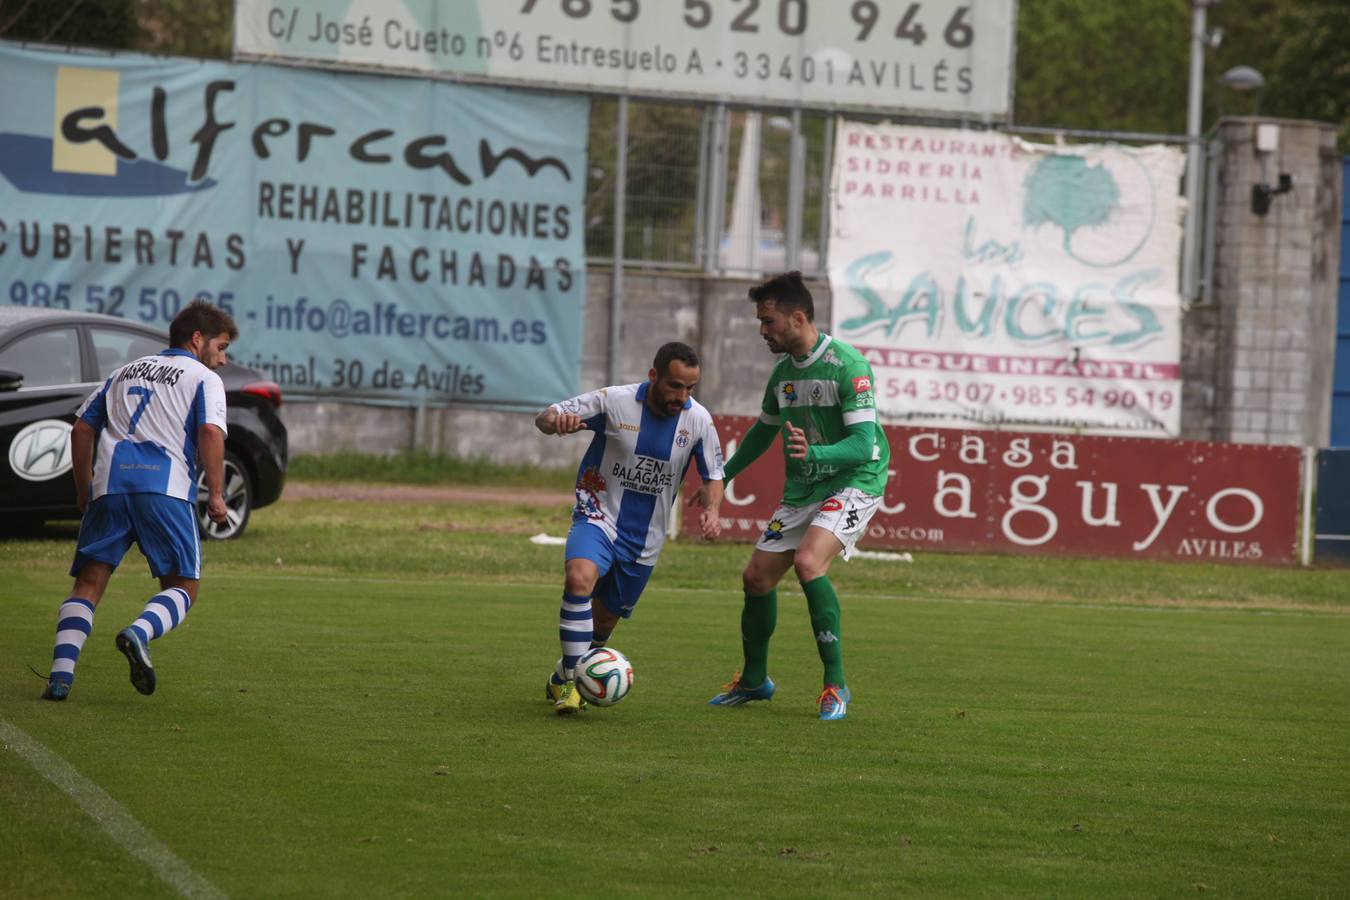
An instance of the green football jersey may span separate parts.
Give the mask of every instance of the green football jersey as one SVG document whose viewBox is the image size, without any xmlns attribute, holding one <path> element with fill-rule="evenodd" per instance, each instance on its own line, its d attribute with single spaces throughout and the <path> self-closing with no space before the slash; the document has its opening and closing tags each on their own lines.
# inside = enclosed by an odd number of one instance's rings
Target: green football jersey
<svg viewBox="0 0 1350 900">
<path fill-rule="evenodd" d="M 761 421 L 781 428 L 784 420 L 805 431 L 810 445 L 832 445 L 846 438 L 848 425 L 871 421 L 875 426 L 871 459 L 851 465 L 813 462 L 788 458 L 786 440 L 784 444 L 786 471 L 783 505 L 801 506 L 820 501 L 848 485 L 875 496 L 883 495 L 888 475 L 889 447 L 877 418 L 871 365 L 852 347 L 823 333 L 810 354 L 801 360 L 786 356 L 778 363 L 770 377 L 763 400 Z"/>
</svg>

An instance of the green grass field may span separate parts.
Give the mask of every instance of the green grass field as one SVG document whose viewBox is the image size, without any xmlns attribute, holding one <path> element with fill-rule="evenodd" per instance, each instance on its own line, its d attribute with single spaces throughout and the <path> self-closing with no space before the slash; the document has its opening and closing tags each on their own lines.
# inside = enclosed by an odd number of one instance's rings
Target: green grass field
<svg viewBox="0 0 1350 900">
<path fill-rule="evenodd" d="M 38 538 L 0 541 L 0 718 L 75 767 L 208 883 L 229 896 L 567 896 L 583 892 L 652 897 L 993 896 L 1335 896 L 1350 893 L 1350 575 L 1336 572 L 929 555 L 908 564 L 859 560 L 833 570 L 844 603 L 844 649 L 855 700 L 847 721 L 821 724 L 813 717 L 819 670 L 800 591 L 783 589 L 770 669 L 780 689 L 773 703 L 725 710 L 705 705 L 739 660 L 739 575 L 747 546 L 671 545 L 636 613 L 612 641 L 634 661 L 637 686 L 620 706 L 559 720 L 541 698 L 555 656 L 561 547 L 529 545 L 527 534 L 564 531 L 564 508 L 289 501 L 257 513 L 244 540 L 207 547 L 203 597 L 183 627 L 151 645 L 161 686 L 149 699 L 132 690 L 112 636 L 135 617 L 153 586 L 134 550 L 104 599 L 69 702 L 46 704 L 26 664 L 47 671 L 56 607 L 65 595 L 74 528 L 56 525 Z M 176 892 L 10 746 L 0 757 L 0 897 L 171 896 Z"/>
</svg>

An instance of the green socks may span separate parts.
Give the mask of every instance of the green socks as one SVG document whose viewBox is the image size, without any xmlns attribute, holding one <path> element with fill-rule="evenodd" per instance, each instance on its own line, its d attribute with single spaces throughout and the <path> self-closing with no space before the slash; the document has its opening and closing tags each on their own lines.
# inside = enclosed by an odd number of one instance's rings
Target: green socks
<svg viewBox="0 0 1350 900">
<path fill-rule="evenodd" d="M 807 600 L 810 619 L 820 658 L 824 667 L 824 684 L 846 686 L 842 660 L 842 653 L 840 639 L 840 608 L 837 596 L 827 575 L 802 584 Z"/>
<path fill-rule="evenodd" d="M 752 688 L 762 685 L 767 678 L 767 664 L 769 641 L 776 627 L 777 607 L 776 589 L 772 589 L 765 595 L 745 595 L 741 623 L 744 664 L 740 678 L 741 685 Z"/>
</svg>

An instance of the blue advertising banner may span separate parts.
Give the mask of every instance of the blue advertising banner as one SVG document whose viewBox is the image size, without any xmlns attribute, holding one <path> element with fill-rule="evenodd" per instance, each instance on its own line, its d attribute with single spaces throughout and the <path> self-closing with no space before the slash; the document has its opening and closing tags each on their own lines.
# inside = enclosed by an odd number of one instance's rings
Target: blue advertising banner
<svg viewBox="0 0 1350 900">
<path fill-rule="evenodd" d="M 165 327 L 180 307 L 198 295 L 231 310 L 242 331 L 232 358 L 263 370 L 292 392 L 529 407 L 578 392 L 584 299 L 583 199 L 588 100 L 406 79 L 148 57 L 61 54 L 0 43 L 0 82 L 11 101 L 0 105 L 0 302 L 106 313 Z"/>
</svg>

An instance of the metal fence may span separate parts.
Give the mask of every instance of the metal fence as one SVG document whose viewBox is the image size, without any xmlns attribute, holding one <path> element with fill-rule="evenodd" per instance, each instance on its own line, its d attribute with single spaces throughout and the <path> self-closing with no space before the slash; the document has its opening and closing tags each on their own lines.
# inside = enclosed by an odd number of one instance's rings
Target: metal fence
<svg viewBox="0 0 1350 900">
<path fill-rule="evenodd" d="M 830 212 L 829 189 L 835 120 L 830 114 L 783 110 L 759 110 L 597 96 L 592 102 L 586 200 L 586 252 L 589 264 L 612 265 L 619 247 L 628 270 L 687 270 L 754 277 L 794 267 L 817 279 L 826 277 Z M 1185 136 L 1011 126 L 1008 130 L 1042 142 L 1186 143 Z M 1212 269 L 1212 229 L 1196 245 L 1185 249 L 1199 270 L 1198 285 L 1188 286 L 1187 296 L 1206 302 Z M 1212 223 L 1213 145 L 1202 147 L 1201 216 Z M 906 120 L 948 128 L 958 122 Z M 622 222 L 622 241 L 615 241 L 616 222 Z M 616 216 L 617 198 L 623 197 L 622 215 Z"/>
<path fill-rule="evenodd" d="M 620 100 L 609 98 L 592 101 L 586 205 L 586 252 L 590 264 L 613 264 L 615 251 L 616 196 L 624 195 L 622 237 L 624 267 L 634 269 L 692 270 L 754 275 L 791 266 L 815 275 L 824 273 L 832 120 L 826 115 L 732 109 L 722 106 L 694 106 L 630 99 L 627 104 L 626 160 L 619 160 Z"/>
</svg>

